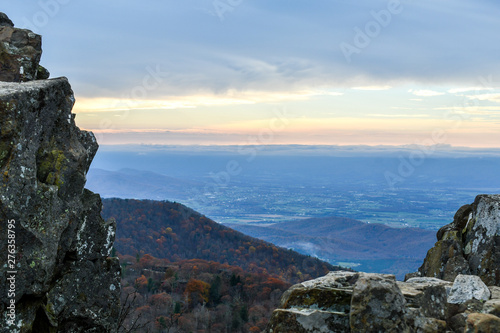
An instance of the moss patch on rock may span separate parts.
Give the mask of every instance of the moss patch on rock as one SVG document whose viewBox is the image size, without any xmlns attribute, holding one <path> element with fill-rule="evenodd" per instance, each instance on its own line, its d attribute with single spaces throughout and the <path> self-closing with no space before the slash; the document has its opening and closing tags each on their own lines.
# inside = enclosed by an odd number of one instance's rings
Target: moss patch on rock
<svg viewBox="0 0 500 333">
<path fill-rule="evenodd" d="M 288 301 L 285 305 L 286 308 L 290 308 L 296 306 L 300 306 L 310 308 L 314 308 L 328 311 L 349 312 L 350 304 L 352 295 L 352 291 L 344 289 L 338 289 L 332 288 L 321 290 L 323 289 L 304 289 L 298 288 L 293 290 Z"/>
<path fill-rule="evenodd" d="M 45 154 L 39 151 L 38 156 L 42 156 L 38 162 L 37 169 L 37 178 L 42 182 L 49 185 L 55 185 L 59 187 L 64 183 L 64 171 L 66 168 L 67 160 L 65 155 L 63 151 L 55 149 Z"/>
</svg>

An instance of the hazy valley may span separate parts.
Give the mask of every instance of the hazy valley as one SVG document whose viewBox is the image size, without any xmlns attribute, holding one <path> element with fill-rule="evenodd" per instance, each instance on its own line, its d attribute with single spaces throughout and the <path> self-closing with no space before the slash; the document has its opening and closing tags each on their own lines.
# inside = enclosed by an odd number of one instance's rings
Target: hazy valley
<svg viewBox="0 0 500 333">
<path fill-rule="evenodd" d="M 205 147 L 126 146 L 116 148 L 102 147 L 88 175 L 88 187 L 106 197 L 113 197 L 178 201 L 216 221 L 247 234 L 302 253 L 319 257 L 334 265 L 340 264 L 365 271 L 395 273 L 401 279 L 406 272 L 418 269 L 426 252 L 435 241 L 435 230 L 451 221 L 456 210 L 465 202 L 472 201 L 477 193 L 497 193 L 500 189 L 490 187 L 500 181 L 496 166 L 500 160 L 498 151 L 460 150 L 442 147 L 410 169 L 403 161 L 409 162 L 418 150 L 414 147 L 347 148 L 315 146 L 276 146 L 260 147 L 249 154 L 251 147 Z M 338 217 L 347 218 L 349 228 L 339 230 Z M 400 182 L 391 185 L 386 175 L 395 175 Z M 325 227 L 330 228 L 328 233 L 323 232 Z"/>
</svg>

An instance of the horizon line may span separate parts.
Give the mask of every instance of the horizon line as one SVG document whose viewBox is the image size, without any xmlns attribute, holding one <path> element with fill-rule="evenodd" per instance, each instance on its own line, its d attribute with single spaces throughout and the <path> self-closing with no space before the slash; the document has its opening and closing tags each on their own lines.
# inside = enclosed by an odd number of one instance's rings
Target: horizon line
<svg viewBox="0 0 500 333">
<path fill-rule="evenodd" d="M 189 144 L 179 144 L 133 143 L 126 143 L 104 144 L 99 144 L 99 147 L 113 147 L 136 146 L 161 147 L 256 147 L 254 146 L 263 147 L 310 147 L 341 148 L 357 147 L 374 148 L 402 148 L 431 147 L 440 148 L 443 150 L 456 150 L 460 149 L 475 150 L 500 150 L 500 146 L 496 147 L 457 146 L 448 144 L 435 144 L 431 145 L 413 144 L 389 145 L 391 144 L 377 144 L 373 145 L 367 144 L 310 144 L 288 143 L 264 144 L 240 144 L 236 143 L 220 144 L 201 144 L 197 143 Z"/>
</svg>

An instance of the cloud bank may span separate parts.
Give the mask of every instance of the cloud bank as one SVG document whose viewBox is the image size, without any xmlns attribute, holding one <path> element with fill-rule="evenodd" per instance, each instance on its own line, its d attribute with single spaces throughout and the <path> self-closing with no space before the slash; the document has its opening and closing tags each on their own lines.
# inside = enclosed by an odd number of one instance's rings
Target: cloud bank
<svg viewBox="0 0 500 333">
<path fill-rule="evenodd" d="M 286 92 L 324 86 L 333 87 L 387 86 L 403 82 L 412 82 L 474 86 L 479 76 L 500 76 L 500 63 L 497 58 L 500 26 L 500 7 L 493 1 L 476 2 L 461 0 L 447 2 L 378 0 L 342 1 L 279 1 L 257 0 L 228 1 L 194 0 L 141 1 L 123 0 L 96 1 L 42 0 L 38 2 L 8 2 L 2 8 L 20 26 L 29 27 L 44 35 L 44 50 L 43 63 L 57 75 L 68 75 L 81 96 L 88 97 L 117 97 L 132 93 L 134 88 L 142 86 L 151 69 L 159 69 L 159 84 L 147 91 L 146 99 L 195 94 L 223 94 L 230 90 Z M 341 48 L 343 42 L 359 48 L 348 63 Z"/>
</svg>

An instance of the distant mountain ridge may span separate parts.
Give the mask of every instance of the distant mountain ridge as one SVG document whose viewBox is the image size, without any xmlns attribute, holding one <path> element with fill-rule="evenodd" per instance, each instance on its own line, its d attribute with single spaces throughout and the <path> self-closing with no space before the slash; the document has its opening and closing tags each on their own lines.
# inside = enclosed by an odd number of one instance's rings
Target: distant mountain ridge
<svg viewBox="0 0 500 333">
<path fill-rule="evenodd" d="M 201 187 L 202 184 L 194 181 L 183 180 L 148 171 L 125 168 L 115 171 L 94 168 L 89 171 L 87 183 L 88 187 L 99 193 L 104 197 L 115 197 L 143 199 L 163 200 L 166 198 L 187 198 L 189 188 Z"/>
<path fill-rule="evenodd" d="M 391 272 L 402 278 L 404 273 L 419 266 L 427 251 L 435 243 L 435 232 L 416 228 L 392 228 L 382 224 L 369 224 L 353 219 L 338 217 L 328 217 L 326 218 L 315 218 L 277 223 L 269 226 L 263 226 L 232 224 L 225 224 L 234 229 L 254 237 L 265 240 L 282 247 L 291 248 L 299 252 L 317 256 L 332 263 L 351 262 L 361 264 L 353 268 L 366 271 L 379 272 Z"/>
</svg>

